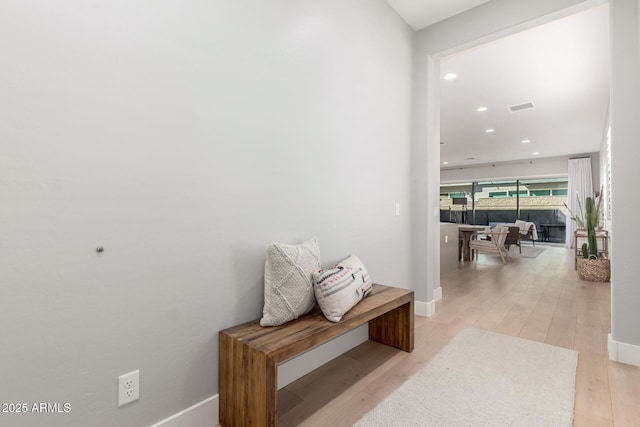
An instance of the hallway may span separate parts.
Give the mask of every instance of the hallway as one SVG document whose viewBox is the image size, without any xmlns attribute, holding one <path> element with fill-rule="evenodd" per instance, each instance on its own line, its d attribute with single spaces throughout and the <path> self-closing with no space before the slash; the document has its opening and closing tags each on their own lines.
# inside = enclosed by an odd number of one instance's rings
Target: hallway
<svg viewBox="0 0 640 427">
<path fill-rule="evenodd" d="M 549 246 L 536 258 L 522 258 L 514 256 L 509 264 L 503 265 L 498 256 L 480 255 L 479 260 L 462 265 L 457 270 L 442 278 L 443 300 L 437 303 L 436 314 L 432 318 L 415 317 L 416 350 L 409 354 L 369 341 L 348 352 L 279 391 L 279 425 L 292 426 L 351 425 L 411 375 L 423 367 L 453 337 L 464 327 L 476 327 L 579 351 L 579 361 L 576 381 L 575 426 L 635 426 L 640 418 L 640 368 L 608 361 L 607 336 L 610 330 L 610 284 L 581 282 L 573 268 L 573 252 L 562 247 Z"/>
</svg>

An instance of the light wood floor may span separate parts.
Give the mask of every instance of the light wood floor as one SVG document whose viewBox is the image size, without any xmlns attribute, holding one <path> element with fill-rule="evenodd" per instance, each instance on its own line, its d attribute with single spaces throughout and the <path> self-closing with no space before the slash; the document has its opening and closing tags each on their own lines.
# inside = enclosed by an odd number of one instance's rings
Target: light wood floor
<svg viewBox="0 0 640 427">
<path fill-rule="evenodd" d="M 607 335 L 610 331 L 610 287 L 608 283 L 581 282 L 573 268 L 573 255 L 568 249 L 549 247 L 535 259 L 515 258 L 505 266 L 497 256 L 487 255 L 461 266 L 457 271 L 442 278 L 443 300 L 437 303 L 435 316 L 430 318 L 416 317 L 415 330 L 416 347 L 413 353 L 407 353 L 373 342 L 366 342 L 279 391 L 279 426 L 350 426 L 414 373 L 426 365 L 437 352 L 464 327 L 481 328 L 579 351 L 579 360 L 576 379 L 575 426 L 640 426 L 640 368 L 609 362 L 607 354 Z"/>
</svg>

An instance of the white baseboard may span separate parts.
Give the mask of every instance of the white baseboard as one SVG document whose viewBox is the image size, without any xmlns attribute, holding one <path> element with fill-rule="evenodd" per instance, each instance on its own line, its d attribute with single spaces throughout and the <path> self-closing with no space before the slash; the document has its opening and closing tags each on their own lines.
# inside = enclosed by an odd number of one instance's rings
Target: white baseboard
<svg viewBox="0 0 640 427">
<path fill-rule="evenodd" d="M 640 367 L 640 346 L 616 341 L 612 339 L 611 334 L 608 334 L 608 347 L 609 359 L 613 361 Z"/>
<path fill-rule="evenodd" d="M 414 307 L 415 315 L 426 317 L 432 317 L 435 313 L 435 300 L 427 302 L 417 301 L 414 302 Z"/>
<path fill-rule="evenodd" d="M 439 287 L 433 290 L 433 299 L 427 302 L 415 301 L 415 314 L 424 317 L 431 317 L 435 314 L 436 310 L 436 302 L 442 299 L 442 289 L 443 288 Z"/>
<path fill-rule="evenodd" d="M 150 427 L 214 427 L 218 425 L 219 421 L 219 395 L 217 394 L 207 399 L 177 413 L 155 424 Z"/>
<path fill-rule="evenodd" d="M 427 317 L 427 303 L 425 302 L 418 301 L 414 301 L 414 309 L 415 315 L 421 316 L 423 317 Z"/>
</svg>

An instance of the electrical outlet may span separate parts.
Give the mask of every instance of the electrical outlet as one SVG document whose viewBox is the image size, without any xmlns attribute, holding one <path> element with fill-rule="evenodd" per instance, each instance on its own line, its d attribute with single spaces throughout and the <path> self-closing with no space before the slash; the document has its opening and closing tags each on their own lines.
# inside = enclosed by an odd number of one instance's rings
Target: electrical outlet
<svg viewBox="0 0 640 427">
<path fill-rule="evenodd" d="M 118 377 L 118 406 L 122 406 L 126 404 L 139 399 L 140 386 L 139 377 L 139 370 L 131 372 Z"/>
</svg>

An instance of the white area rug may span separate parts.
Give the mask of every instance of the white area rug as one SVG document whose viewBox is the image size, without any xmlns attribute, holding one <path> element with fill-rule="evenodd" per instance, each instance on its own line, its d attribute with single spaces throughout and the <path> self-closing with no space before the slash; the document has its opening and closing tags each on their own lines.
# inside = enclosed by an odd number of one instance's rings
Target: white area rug
<svg viewBox="0 0 640 427">
<path fill-rule="evenodd" d="M 354 425 L 360 427 L 383 426 L 548 426 L 552 427 L 572 426 L 573 420 L 577 355 L 574 351 L 487 331 L 469 328 L 462 331 L 434 357 L 431 362 L 383 400 L 380 404 Z"/>
</svg>

